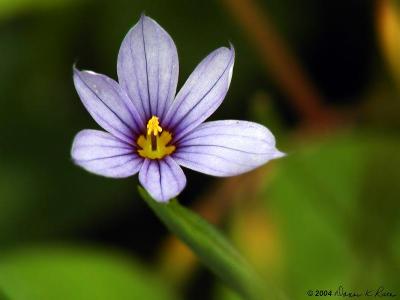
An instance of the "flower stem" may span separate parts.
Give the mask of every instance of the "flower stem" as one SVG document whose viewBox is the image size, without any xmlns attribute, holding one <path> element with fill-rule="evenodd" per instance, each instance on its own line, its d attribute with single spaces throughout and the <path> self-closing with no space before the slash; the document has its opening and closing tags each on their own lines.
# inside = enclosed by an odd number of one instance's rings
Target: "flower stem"
<svg viewBox="0 0 400 300">
<path fill-rule="evenodd" d="M 167 203 L 160 203 L 151 198 L 149 194 L 139 186 L 139 192 L 144 200 L 166 226 L 172 232 L 192 250 L 203 264 L 207 266 L 210 270 L 234 290 L 238 292 L 244 299 L 257 300 L 280 300 L 285 299 L 263 281 L 259 277 L 245 260 L 221 233 L 209 223 L 193 212 L 180 205 L 176 199 L 172 199 Z"/>
</svg>

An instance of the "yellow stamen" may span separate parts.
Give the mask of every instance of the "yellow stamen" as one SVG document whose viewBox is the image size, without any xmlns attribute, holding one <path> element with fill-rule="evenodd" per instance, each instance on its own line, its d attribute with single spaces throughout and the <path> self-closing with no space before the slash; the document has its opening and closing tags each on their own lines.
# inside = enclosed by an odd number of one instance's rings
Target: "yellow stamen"
<svg viewBox="0 0 400 300">
<path fill-rule="evenodd" d="M 160 133 L 162 132 L 162 128 L 159 125 L 159 121 L 158 117 L 154 116 L 152 116 L 152 118 L 148 121 L 147 126 L 147 135 L 151 135 L 152 134 L 155 136 L 157 136 L 160 131 Z"/>
<path fill-rule="evenodd" d="M 136 142 L 139 147 L 138 152 L 139 155 L 145 158 L 154 159 L 160 159 L 166 156 L 171 154 L 175 151 L 176 147 L 173 145 L 168 145 L 172 139 L 172 135 L 167 131 L 163 130 L 159 124 L 158 117 L 152 115 L 152 118 L 148 121 L 147 126 L 147 135 L 140 135 Z"/>
</svg>

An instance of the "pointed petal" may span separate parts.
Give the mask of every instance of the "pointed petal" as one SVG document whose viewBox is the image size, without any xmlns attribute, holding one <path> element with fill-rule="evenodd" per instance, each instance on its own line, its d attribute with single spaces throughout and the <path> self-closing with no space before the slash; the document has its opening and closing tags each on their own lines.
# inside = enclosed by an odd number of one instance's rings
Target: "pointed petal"
<svg viewBox="0 0 400 300">
<path fill-rule="evenodd" d="M 166 31 L 157 23 L 152 19 L 143 15 L 138 23 L 129 31 L 123 41 L 119 52 L 117 68 L 119 82 L 125 90 L 141 114 L 148 120 L 151 116 L 156 115 L 162 120 L 167 108 L 172 101 L 175 95 L 178 78 L 179 62 L 176 47 L 172 39 Z"/>
<path fill-rule="evenodd" d="M 145 124 L 123 90 L 119 87 L 118 83 L 104 75 L 99 74 L 89 71 L 80 71 L 74 68 L 74 73 L 73 77 L 75 86 L 82 102 L 95 121 L 104 129 L 120 139 L 130 143 L 134 142 L 132 140 L 133 133 L 138 133 L 142 131 Z"/>
<path fill-rule="evenodd" d="M 164 127 L 171 128 L 176 132 L 175 141 L 196 127 L 211 115 L 219 106 L 222 102 L 228 90 L 231 80 L 234 62 L 234 48 L 230 49 L 223 47 L 214 51 L 205 58 L 196 68 L 190 76 L 178 94 L 167 114 Z"/>
<path fill-rule="evenodd" d="M 284 154 L 276 149 L 275 144 L 275 139 L 271 132 L 263 126 L 252 122 L 231 120 L 215 121 L 202 124 L 192 132 L 183 138 L 180 142 L 176 152 L 173 154 L 173 158 L 182 166 L 207 174 L 215 176 L 231 176 L 240 174 L 256 168 L 264 164 L 270 160 L 284 156 Z"/>
<path fill-rule="evenodd" d="M 139 173 L 139 179 L 144 188 L 146 189 L 153 198 L 160 202 L 165 202 L 175 197 L 182 191 L 186 184 L 186 178 L 182 170 L 176 162 L 169 155 L 161 160 L 154 160 L 146 159 Z"/>
<path fill-rule="evenodd" d="M 116 138 L 112 135 L 103 131 L 93 130 L 82 130 L 76 135 L 72 146 L 71 155 L 75 163 L 90 172 L 107 177 L 120 178 L 127 177 L 136 174 L 140 169 L 143 162 L 143 159 L 136 154 L 134 148 L 130 145 Z"/>
</svg>

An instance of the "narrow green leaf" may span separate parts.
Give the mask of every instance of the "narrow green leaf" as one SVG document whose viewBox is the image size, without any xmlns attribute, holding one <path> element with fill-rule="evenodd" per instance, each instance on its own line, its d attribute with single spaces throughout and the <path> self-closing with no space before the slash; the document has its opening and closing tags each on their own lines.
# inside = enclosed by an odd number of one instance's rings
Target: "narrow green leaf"
<svg viewBox="0 0 400 300">
<path fill-rule="evenodd" d="M 187 245 L 188 245 L 201 261 L 228 285 L 239 293 L 246 299 L 282 299 L 270 288 L 263 282 L 233 246 L 227 241 L 225 237 L 212 226 L 198 215 L 182 206 L 174 199 L 167 203 L 160 203 L 155 201 L 151 197 L 143 188 L 139 187 L 140 194 L 154 212 L 168 228 L 173 233 Z"/>
</svg>

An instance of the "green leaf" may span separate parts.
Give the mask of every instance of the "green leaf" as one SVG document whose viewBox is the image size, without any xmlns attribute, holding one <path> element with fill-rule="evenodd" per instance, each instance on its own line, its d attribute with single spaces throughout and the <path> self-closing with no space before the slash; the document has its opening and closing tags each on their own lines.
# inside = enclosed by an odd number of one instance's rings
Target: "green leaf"
<svg viewBox="0 0 400 300">
<path fill-rule="evenodd" d="M 227 284 L 246 299 L 280 299 L 276 293 L 270 288 L 266 288 L 266 283 L 260 281 L 260 279 L 244 259 L 222 234 L 198 215 L 180 205 L 176 199 L 173 199 L 167 203 L 160 203 L 152 199 L 148 193 L 139 186 L 139 191 L 143 198 L 155 213 L 168 228 L 172 232 L 178 236 L 198 257 L 201 261 Z"/>
<path fill-rule="evenodd" d="M 392 289 L 399 285 L 397 261 L 400 253 L 394 243 L 399 234 L 400 222 L 400 207 L 398 199 L 400 194 L 400 159 L 399 155 L 400 145 L 398 138 L 388 135 L 365 134 L 358 133 L 334 136 L 301 146 L 277 165 L 276 175 L 264 189 L 265 208 L 273 219 L 280 235 L 283 274 L 285 289 L 295 299 L 309 299 L 305 292 L 309 289 L 322 288 L 336 290 L 340 284 L 349 289 L 358 290 L 377 288 L 376 285 L 383 284 L 385 288 Z"/>
<path fill-rule="evenodd" d="M 95 250 L 91 249 L 51 247 L 21 249 L 13 254 L 4 254 L 0 260 L 0 291 L 10 300 L 104 300 L 116 299 L 121 300 L 144 299 L 148 300 L 171 299 L 177 299 L 176 295 L 172 294 L 169 288 L 160 280 L 141 266 L 124 257 L 118 256 L 109 252 Z M 3 300 L 1 292 L 0 299 Z"/>
</svg>

